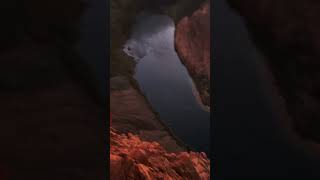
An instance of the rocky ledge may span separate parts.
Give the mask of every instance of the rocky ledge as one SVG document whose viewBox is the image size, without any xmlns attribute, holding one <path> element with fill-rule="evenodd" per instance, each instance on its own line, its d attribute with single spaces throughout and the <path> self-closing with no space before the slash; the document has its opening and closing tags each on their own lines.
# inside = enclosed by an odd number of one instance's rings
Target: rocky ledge
<svg viewBox="0 0 320 180">
<path fill-rule="evenodd" d="M 155 142 L 142 141 L 139 137 L 130 133 L 128 134 L 118 134 L 115 130 L 111 129 L 110 134 L 110 166 L 112 167 L 110 170 L 110 179 L 114 180 L 131 179 L 144 179 L 148 180 L 159 179 L 175 179 L 210 180 L 210 162 L 204 153 L 185 152 L 173 153 L 168 153 L 159 143 Z"/>
<path fill-rule="evenodd" d="M 123 76 L 118 76 L 111 78 L 110 83 L 111 88 L 110 91 L 110 110 L 113 114 L 113 122 L 112 127 L 118 131 L 122 133 L 132 133 L 138 135 L 142 140 L 151 141 L 155 141 L 161 144 L 168 151 L 173 152 L 186 151 L 182 144 L 175 138 L 166 125 L 164 125 L 148 103 L 146 99 L 139 91 L 139 87 L 134 87 L 133 83 L 127 78 Z"/>
<path fill-rule="evenodd" d="M 202 4 L 200 8 L 193 13 L 190 17 L 185 17 L 180 20 L 177 25 L 175 35 L 175 42 L 176 50 L 182 62 L 186 67 L 188 71 L 193 79 L 199 92 L 202 101 L 204 105 L 209 106 L 210 104 L 210 1 L 206 1 L 206 2 Z"/>
</svg>

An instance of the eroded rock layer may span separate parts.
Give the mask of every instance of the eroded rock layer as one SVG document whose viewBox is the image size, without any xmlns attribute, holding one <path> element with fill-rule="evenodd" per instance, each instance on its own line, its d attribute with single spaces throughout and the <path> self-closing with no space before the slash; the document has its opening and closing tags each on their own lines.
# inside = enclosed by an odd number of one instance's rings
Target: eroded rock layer
<svg viewBox="0 0 320 180">
<path fill-rule="evenodd" d="M 175 43 L 176 49 L 179 55 L 181 60 L 185 65 L 193 79 L 196 85 L 201 97 L 203 103 L 208 106 L 210 105 L 210 3 L 211 2 L 207 1 L 189 17 L 185 17 L 181 19 L 178 23 L 176 28 L 175 39 Z"/>
<path fill-rule="evenodd" d="M 173 136 L 168 130 L 168 128 L 163 124 L 152 110 L 151 106 L 148 103 L 145 98 L 137 89 L 133 87 L 128 78 L 121 76 L 117 76 L 110 80 L 111 89 L 110 96 L 110 111 L 113 112 L 113 122 L 112 127 L 118 131 L 122 133 L 130 133 L 137 134 L 141 139 L 149 141 L 155 141 L 159 143 L 169 151 L 172 152 L 184 151 L 185 149 Z"/>
<path fill-rule="evenodd" d="M 180 180 L 184 179 L 197 180 L 209 180 L 210 174 L 210 162 L 204 153 L 185 152 L 175 153 L 168 153 L 159 143 L 143 141 L 137 136 L 129 133 L 128 135 L 122 134 L 117 134 L 115 130 L 110 130 L 110 167 L 111 165 L 110 174 L 110 180 L 137 179 L 144 179 L 148 180 L 159 179 L 171 179 Z"/>
</svg>

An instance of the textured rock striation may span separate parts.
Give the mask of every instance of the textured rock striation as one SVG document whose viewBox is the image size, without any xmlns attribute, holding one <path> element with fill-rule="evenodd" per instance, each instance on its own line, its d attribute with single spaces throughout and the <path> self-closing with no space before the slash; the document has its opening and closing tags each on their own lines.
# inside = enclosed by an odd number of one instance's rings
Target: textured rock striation
<svg viewBox="0 0 320 180">
<path fill-rule="evenodd" d="M 130 133 L 122 133 L 113 128 L 117 123 L 119 117 L 112 112 L 110 115 L 110 125 L 112 126 L 110 129 L 110 179 L 113 180 L 136 179 L 145 179 L 149 180 L 158 179 L 171 179 L 180 180 L 184 179 L 197 180 L 210 180 L 210 161 L 204 153 L 199 153 L 182 151 L 176 152 L 168 152 L 168 147 L 173 147 L 166 141 L 164 142 L 158 139 L 156 140 L 167 146 L 165 149 L 162 145 L 155 141 L 150 141 L 143 140 L 137 135 Z M 168 136 L 169 140 L 173 137 Z M 115 117 L 116 121 L 113 121 Z"/>
<path fill-rule="evenodd" d="M 320 64 L 320 28 L 319 24 L 320 12 L 320 2 L 311 0 L 302 1 L 294 0 L 285 0 L 281 1 L 273 0 L 259 0 L 255 1 L 243 0 L 228 0 L 229 4 L 239 12 L 244 18 L 255 42 L 267 57 L 267 63 L 275 78 L 277 86 L 281 95 L 285 100 L 287 109 L 289 113 L 294 127 L 297 133 L 305 139 L 320 142 L 320 70 L 319 72 Z"/>
<path fill-rule="evenodd" d="M 181 60 L 186 67 L 193 79 L 199 92 L 202 101 L 204 105 L 210 106 L 210 3 L 211 2 L 207 1 L 189 17 L 185 17 L 180 20 L 177 25 L 175 35 L 175 44 L 177 52 L 179 55 Z"/>
<path fill-rule="evenodd" d="M 111 78 L 110 83 L 111 87 L 110 98 L 110 111 L 113 112 L 113 122 L 112 127 L 118 131 L 122 133 L 132 133 L 138 135 L 142 140 L 151 141 L 155 141 L 161 144 L 167 150 L 171 152 L 185 151 L 185 149 L 170 132 L 164 124 L 163 124 L 152 110 L 151 106 L 148 103 L 144 96 L 130 83 L 129 79 L 123 76 L 119 76 Z"/>
<path fill-rule="evenodd" d="M 145 179 L 149 180 L 158 179 L 173 179 L 177 180 L 181 179 L 200 180 L 210 180 L 210 162 L 204 153 L 185 152 L 175 153 L 168 153 L 159 143 L 143 141 L 137 136 L 130 133 L 128 134 L 118 134 L 115 130 L 111 129 L 110 134 L 110 174 L 110 180 L 137 179 Z"/>
</svg>

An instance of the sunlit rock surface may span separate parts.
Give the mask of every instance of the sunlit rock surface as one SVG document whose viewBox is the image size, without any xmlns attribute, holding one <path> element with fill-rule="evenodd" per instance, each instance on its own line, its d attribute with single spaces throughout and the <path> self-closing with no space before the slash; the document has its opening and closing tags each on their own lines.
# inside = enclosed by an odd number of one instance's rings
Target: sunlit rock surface
<svg viewBox="0 0 320 180">
<path fill-rule="evenodd" d="M 206 1 L 202 6 L 191 15 L 193 16 L 182 18 L 178 23 L 176 28 L 175 39 L 175 44 L 177 52 L 180 56 L 181 60 L 186 66 L 196 85 L 201 97 L 203 103 L 208 106 L 210 105 L 210 2 Z"/>
</svg>

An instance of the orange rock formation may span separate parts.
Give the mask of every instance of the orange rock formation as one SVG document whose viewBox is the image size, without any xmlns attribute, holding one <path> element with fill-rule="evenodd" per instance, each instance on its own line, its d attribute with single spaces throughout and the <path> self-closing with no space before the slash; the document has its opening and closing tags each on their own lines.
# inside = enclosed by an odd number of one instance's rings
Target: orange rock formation
<svg viewBox="0 0 320 180">
<path fill-rule="evenodd" d="M 211 2 L 207 1 L 189 17 L 185 17 L 177 24 L 175 36 L 175 44 L 177 52 L 180 56 L 181 60 L 185 65 L 195 82 L 199 92 L 202 100 L 205 105 L 210 105 L 210 3 Z"/>
<path fill-rule="evenodd" d="M 159 178 L 162 179 L 171 179 L 178 180 L 182 179 L 199 180 L 210 180 L 210 161 L 204 153 L 186 152 L 172 153 L 168 153 L 159 143 L 155 142 L 142 141 L 139 137 L 130 133 L 128 134 L 119 134 L 111 127 L 110 134 L 110 180 L 137 179 L 142 179 L 151 180 Z"/>
<path fill-rule="evenodd" d="M 117 134 L 114 130 L 110 130 L 110 141 L 111 145 L 110 154 L 110 174 L 111 180 L 134 179 L 142 179 L 151 180 L 159 178 L 162 179 L 177 179 L 204 180 L 208 180 L 210 176 L 210 162 L 204 153 L 187 152 L 175 153 L 167 153 L 158 143 L 143 141 L 137 136 L 130 134 L 127 135 L 123 134 Z"/>
</svg>

